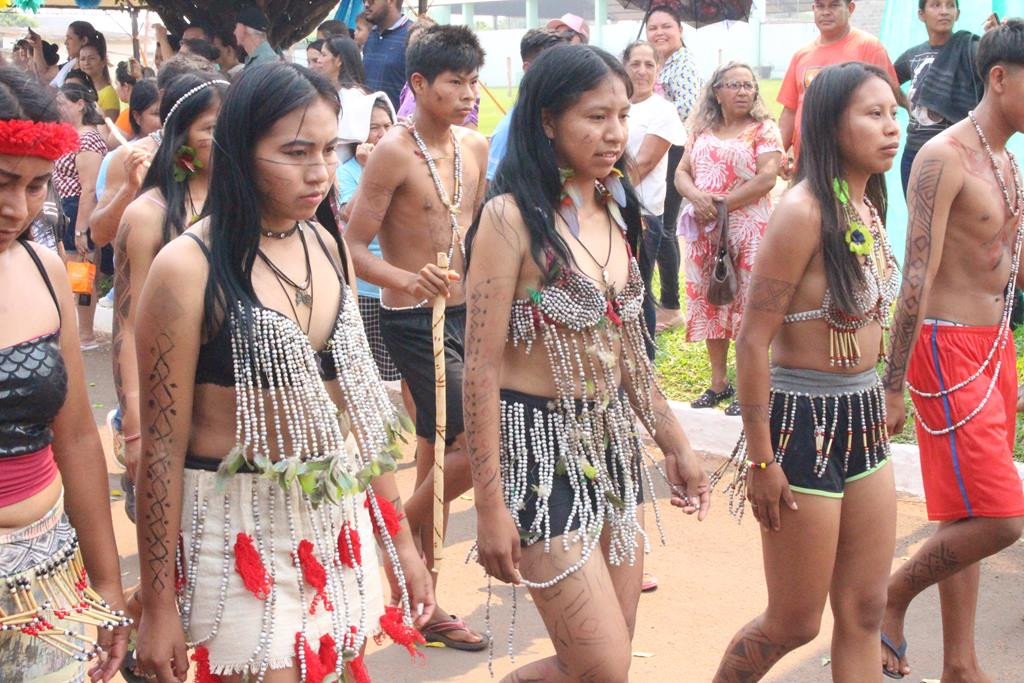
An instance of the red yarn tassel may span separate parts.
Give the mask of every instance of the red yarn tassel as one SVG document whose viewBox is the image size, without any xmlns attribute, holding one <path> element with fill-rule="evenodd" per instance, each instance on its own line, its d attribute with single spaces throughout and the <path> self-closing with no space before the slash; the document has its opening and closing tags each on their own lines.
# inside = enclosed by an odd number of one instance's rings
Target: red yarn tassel
<svg viewBox="0 0 1024 683">
<path fill-rule="evenodd" d="M 350 673 L 355 683 L 372 683 L 362 655 L 361 653 L 359 656 L 349 661 L 347 665 Z"/>
<path fill-rule="evenodd" d="M 326 573 L 324 567 L 315 557 L 313 543 L 304 539 L 298 544 L 298 555 L 304 578 L 309 585 L 316 589 L 316 593 L 311 603 L 309 614 L 315 614 L 317 603 L 322 601 L 326 611 L 333 611 L 333 606 L 327 596 L 326 591 Z"/>
<path fill-rule="evenodd" d="M 269 596 L 274 581 L 268 574 L 250 536 L 243 533 L 238 533 L 234 547 L 235 557 L 235 567 L 242 579 L 246 589 L 250 591 L 254 596 L 261 600 L 266 600 Z"/>
<path fill-rule="evenodd" d="M 400 530 L 401 526 L 400 523 L 404 516 L 398 513 L 390 501 L 374 493 L 375 498 L 385 525 L 388 535 L 393 538 Z M 380 537 L 381 531 L 378 525 L 378 521 L 371 505 L 369 496 L 367 496 L 364 505 L 370 512 L 370 516 L 374 531 Z"/>
<path fill-rule="evenodd" d="M 338 540 L 338 548 L 339 558 L 342 564 L 350 568 L 354 569 L 356 564 L 361 565 L 361 545 L 360 538 L 357 531 L 346 521 L 342 526 Z M 351 554 L 348 548 L 351 543 Z"/>
<path fill-rule="evenodd" d="M 338 655 L 335 642 L 331 635 L 326 634 L 321 637 L 320 642 L 319 658 L 325 670 L 329 673 L 335 671 L 337 667 Z"/>
<path fill-rule="evenodd" d="M 405 647 L 414 660 L 416 656 L 423 658 L 423 654 L 416 649 L 416 645 L 425 645 L 426 641 L 420 631 L 415 628 L 404 623 L 402 610 L 396 606 L 388 606 L 380 619 L 380 624 L 383 631 L 394 642 Z M 381 633 L 373 638 L 378 645 L 382 644 L 383 637 Z"/>
<path fill-rule="evenodd" d="M 303 683 L 323 683 L 324 678 L 334 670 L 325 670 L 318 653 L 314 652 L 309 643 L 302 632 L 296 632 L 296 656 L 300 661 L 304 660 L 306 674 Z"/>
<path fill-rule="evenodd" d="M 205 646 L 198 646 L 193 653 L 191 657 L 192 661 L 196 662 L 196 670 L 195 683 L 221 683 L 221 677 L 212 673 L 210 668 L 209 653 Z"/>
</svg>

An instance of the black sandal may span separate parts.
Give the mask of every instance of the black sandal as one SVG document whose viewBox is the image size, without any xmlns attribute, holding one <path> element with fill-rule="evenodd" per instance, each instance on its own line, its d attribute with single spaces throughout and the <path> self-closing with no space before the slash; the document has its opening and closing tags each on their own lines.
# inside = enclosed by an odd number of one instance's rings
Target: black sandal
<svg viewBox="0 0 1024 683">
<path fill-rule="evenodd" d="M 722 392 L 716 392 L 709 388 L 697 399 L 690 404 L 691 408 L 698 409 L 715 407 L 720 403 L 733 397 L 735 393 L 734 387 L 730 383 Z"/>
<path fill-rule="evenodd" d="M 725 415 L 730 416 L 741 416 L 741 409 L 738 400 L 733 399 L 731 403 L 726 407 L 724 411 Z"/>
</svg>

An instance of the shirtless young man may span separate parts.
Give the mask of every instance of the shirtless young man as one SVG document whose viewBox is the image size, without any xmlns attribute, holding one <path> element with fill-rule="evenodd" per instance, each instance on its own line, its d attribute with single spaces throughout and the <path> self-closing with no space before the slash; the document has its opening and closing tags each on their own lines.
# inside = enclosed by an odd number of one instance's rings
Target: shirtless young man
<svg viewBox="0 0 1024 683">
<path fill-rule="evenodd" d="M 447 387 L 447 419 L 445 469 L 445 511 L 449 502 L 469 489 L 472 483 L 464 436 L 462 394 L 465 311 L 463 236 L 483 198 L 488 148 L 483 135 L 459 126 L 476 102 L 478 73 L 484 54 L 472 30 L 459 26 L 438 26 L 427 29 L 406 53 L 406 71 L 418 104 L 410 126 L 395 126 L 378 144 L 364 168 L 346 232 L 358 278 L 382 287 L 381 329 L 385 344 L 410 388 L 416 407 L 417 457 L 417 488 L 404 507 L 411 526 L 432 568 L 433 442 L 435 430 L 434 378 L 430 304 L 439 293 L 447 297 L 445 332 Z M 488 642 L 438 607 L 423 635 L 458 649 L 483 650 Z M 450 253 L 450 271 L 444 271 L 435 265 L 438 252 Z M 383 258 L 372 255 L 367 245 L 377 236 Z M 457 206 L 451 214 L 444 201 Z M 453 230 L 452 215 L 459 229 Z"/>
<path fill-rule="evenodd" d="M 1019 171 L 1004 145 L 1011 135 L 1024 130 L 1024 22 L 1014 20 L 985 34 L 976 60 L 986 86 L 985 95 L 972 116 L 956 124 L 924 145 L 914 163 L 909 183 L 909 221 L 903 282 L 892 330 L 892 349 L 885 381 L 889 432 L 901 432 L 905 421 L 904 386 L 909 383 L 917 414 L 917 431 L 929 518 L 940 523 L 939 530 L 891 577 L 883 626 L 883 672 L 898 679 L 909 673 L 903 628 L 906 612 L 913 598 L 930 585 L 939 583 L 944 639 L 943 683 L 988 681 L 977 660 L 973 635 L 979 580 L 979 561 L 1015 543 L 1024 528 L 1024 492 L 1012 460 L 1017 394 L 1014 341 L 1007 327 L 1016 266 L 1019 258 L 1022 200 Z"/>
</svg>

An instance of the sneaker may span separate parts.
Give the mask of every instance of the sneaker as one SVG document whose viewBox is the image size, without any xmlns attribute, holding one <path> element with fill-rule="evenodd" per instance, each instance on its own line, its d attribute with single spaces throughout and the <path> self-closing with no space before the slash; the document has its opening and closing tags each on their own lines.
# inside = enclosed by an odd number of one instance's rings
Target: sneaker
<svg viewBox="0 0 1024 683">
<path fill-rule="evenodd" d="M 114 421 L 118 412 L 116 408 L 108 412 L 106 419 L 106 424 L 109 431 L 115 459 L 122 467 L 126 467 L 125 450 L 125 443 L 123 433 L 115 427 Z"/>
<path fill-rule="evenodd" d="M 102 297 L 96 304 L 101 308 L 112 308 L 114 303 L 113 298 L 114 291 L 111 289 L 106 296 Z"/>
</svg>

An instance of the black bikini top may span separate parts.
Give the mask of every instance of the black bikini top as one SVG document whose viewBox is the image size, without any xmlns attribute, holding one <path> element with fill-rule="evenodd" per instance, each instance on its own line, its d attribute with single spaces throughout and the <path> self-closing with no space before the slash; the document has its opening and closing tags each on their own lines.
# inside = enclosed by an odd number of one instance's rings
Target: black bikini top
<svg viewBox="0 0 1024 683">
<path fill-rule="evenodd" d="M 53 437 L 51 426 L 66 399 L 68 378 L 60 347 L 60 326 L 55 331 L 0 349 L 0 457 L 20 456 L 38 451 L 51 444 Z M 31 246 L 19 239 L 34 262 L 54 302 L 60 320 L 60 307 L 52 284 L 41 261 Z"/>
<path fill-rule="evenodd" d="M 212 336 L 200 346 L 195 375 L 195 384 L 212 384 L 225 387 L 235 387 L 234 366 L 231 345 L 231 333 L 228 325 L 222 322 Z M 337 313 L 328 340 L 332 340 L 340 321 L 346 295 L 346 279 L 344 273 L 333 258 L 315 227 L 310 224 L 311 231 L 336 272 L 342 289 Z M 326 381 L 338 379 L 337 369 L 329 342 L 327 347 L 315 353 L 321 379 Z M 198 243 L 209 263 L 211 255 L 207 245 L 198 237 L 191 233 L 183 233 Z M 264 306 L 258 305 L 262 310 L 269 311 L 289 320 L 284 314 Z"/>
</svg>

